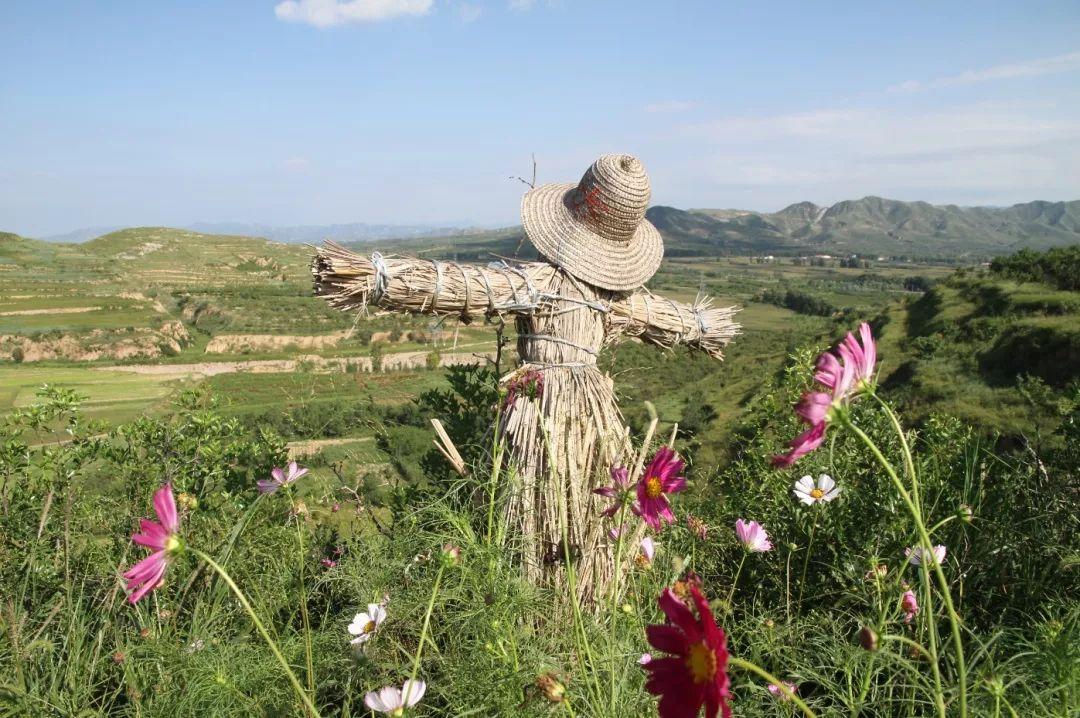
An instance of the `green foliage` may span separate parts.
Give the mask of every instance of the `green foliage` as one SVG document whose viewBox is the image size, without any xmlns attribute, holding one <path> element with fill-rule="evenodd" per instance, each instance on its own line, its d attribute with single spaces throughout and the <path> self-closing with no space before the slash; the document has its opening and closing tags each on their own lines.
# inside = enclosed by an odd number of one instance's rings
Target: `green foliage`
<svg viewBox="0 0 1080 718">
<path fill-rule="evenodd" d="M 1080 290 L 1080 243 L 1072 246 L 1052 249 L 1042 252 L 1029 249 L 1023 249 L 1011 255 L 994 258 L 990 265 L 991 271 L 1000 276 L 1020 281 L 1044 282 L 1063 290 Z"/>
</svg>

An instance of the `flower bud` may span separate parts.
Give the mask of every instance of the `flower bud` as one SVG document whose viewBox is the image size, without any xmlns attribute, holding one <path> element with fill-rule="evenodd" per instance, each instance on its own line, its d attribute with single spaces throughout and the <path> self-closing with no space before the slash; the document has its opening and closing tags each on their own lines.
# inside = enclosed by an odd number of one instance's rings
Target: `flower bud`
<svg viewBox="0 0 1080 718">
<path fill-rule="evenodd" d="M 446 565 L 455 566 L 460 563 L 461 549 L 452 543 L 445 543 L 442 547 L 441 552 L 441 556 Z"/>
<path fill-rule="evenodd" d="M 974 512 L 971 506 L 967 504 L 961 504 L 957 511 L 957 515 L 960 521 L 964 523 L 969 524 L 973 522 Z"/>
<path fill-rule="evenodd" d="M 865 650 L 872 652 L 876 651 L 878 648 L 878 636 L 871 628 L 863 626 L 859 631 L 858 638 L 860 646 Z"/>
</svg>

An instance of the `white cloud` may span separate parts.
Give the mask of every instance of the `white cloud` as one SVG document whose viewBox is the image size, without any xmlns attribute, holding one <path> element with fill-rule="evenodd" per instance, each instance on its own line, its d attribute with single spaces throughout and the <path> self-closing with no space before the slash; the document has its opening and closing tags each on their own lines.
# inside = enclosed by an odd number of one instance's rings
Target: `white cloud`
<svg viewBox="0 0 1080 718">
<path fill-rule="evenodd" d="M 670 100 L 647 104 L 643 109 L 646 113 L 676 113 L 688 111 L 697 107 L 699 103 L 692 101 Z"/>
<path fill-rule="evenodd" d="M 354 22 L 376 22 L 402 16 L 417 16 L 427 14 L 433 5 L 433 0 L 318 0 L 286 0 L 275 6 L 275 14 L 280 20 L 304 23 L 321 28 Z"/>
<path fill-rule="evenodd" d="M 508 6 L 509 4 L 510 9 L 518 11 L 529 11 L 535 4 L 535 0 L 509 0 Z"/>
<path fill-rule="evenodd" d="M 999 80 L 1055 74 L 1080 70 L 1080 52 L 1072 52 L 1066 54 L 1009 64 L 1003 64 L 980 70 L 971 70 L 955 75 L 922 82 L 915 80 L 909 80 L 887 88 L 891 92 L 912 92 L 921 90 L 974 84 Z"/>
<path fill-rule="evenodd" d="M 938 202 L 1003 204 L 1040 198 L 1076 198 L 1080 180 L 1080 108 L 1067 102 L 1042 101 L 1038 102 L 978 103 L 924 110 L 909 106 L 847 107 L 774 115 L 724 117 L 708 123 L 682 124 L 675 134 L 686 142 L 688 159 L 678 175 L 664 178 L 670 192 L 690 206 L 717 206 L 778 207 L 803 198 L 821 202 L 872 194 Z"/>
<path fill-rule="evenodd" d="M 461 2 L 455 6 L 454 12 L 459 21 L 466 24 L 476 21 L 482 15 L 483 9 L 478 5 L 465 2 Z"/>
</svg>

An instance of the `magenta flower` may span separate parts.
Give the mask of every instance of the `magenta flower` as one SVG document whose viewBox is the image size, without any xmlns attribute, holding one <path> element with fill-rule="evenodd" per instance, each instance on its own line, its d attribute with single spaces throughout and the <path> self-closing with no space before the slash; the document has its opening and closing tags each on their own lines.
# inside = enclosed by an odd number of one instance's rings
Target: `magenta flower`
<svg viewBox="0 0 1080 718">
<path fill-rule="evenodd" d="M 131 539 L 137 544 L 152 549 L 153 553 L 139 561 L 123 575 L 127 582 L 127 590 L 130 594 L 128 599 L 133 605 L 163 582 L 164 573 L 173 556 L 182 551 L 183 545 L 178 535 L 179 523 L 174 495 L 170 484 L 166 484 L 155 492 L 153 499 L 154 509 L 160 523 L 144 519 L 140 520 L 140 532 L 133 534 Z"/>
<path fill-rule="evenodd" d="M 605 518 L 613 516 L 625 506 L 633 502 L 633 492 L 629 483 L 628 470 L 624 467 L 612 467 L 610 471 L 612 482 L 610 486 L 594 489 L 592 493 L 608 498 L 613 499 L 613 503 L 601 512 L 601 516 Z"/>
<path fill-rule="evenodd" d="M 913 591 L 909 590 L 902 595 L 901 602 L 901 607 L 905 614 L 904 623 L 910 623 L 913 618 L 919 613 L 919 607 L 916 597 Z"/>
<path fill-rule="evenodd" d="M 775 684 L 769 684 L 768 689 L 769 693 L 774 697 L 784 702 L 790 701 L 791 697 L 781 689 L 779 685 Z M 783 686 L 787 688 L 789 692 L 793 694 L 797 692 L 797 686 L 795 683 L 787 681 L 782 681 Z"/>
<path fill-rule="evenodd" d="M 859 341 L 849 332 L 834 352 L 825 352 L 817 359 L 814 380 L 828 391 L 813 391 L 805 393 L 795 407 L 795 412 L 810 428 L 788 443 L 789 452 L 773 457 L 773 465 L 779 467 L 789 467 L 802 457 L 817 449 L 824 441 L 827 425 L 832 421 L 835 412 L 861 391 L 872 385 L 876 361 L 876 346 L 869 325 L 864 322 L 859 327 Z"/>
<path fill-rule="evenodd" d="M 323 567 L 328 569 L 336 567 L 337 562 L 331 559 L 327 558 L 321 558 L 320 563 Z"/>
<path fill-rule="evenodd" d="M 667 494 L 677 493 L 685 489 L 687 484 L 685 477 L 680 475 L 685 465 L 670 447 L 664 446 L 659 449 L 637 484 L 637 503 L 633 510 L 655 531 L 661 530 L 663 521 L 673 523 L 675 519 L 667 499 Z"/>
<path fill-rule="evenodd" d="M 670 589 L 664 589 L 658 602 L 667 617 L 667 624 L 646 626 L 646 634 L 651 647 L 672 655 L 653 659 L 642 665 L 649 674 L 645 687 L 648 692 L 661 696 L 658 707 L 661 718 L 695 718 L 704 705 L 706 718 L 731 718 L 730 699 L 730 682 L 727 674 L 728 654 L 725 632 L 716 623 L 707 601 L 697 586 L 692 584 L 688 586 L 689 597 L 698 615 Z"/>
<path fill-rule="evenodd" d="M 752 553 L 761 552 L 766 552 L 772 550 L 772 544 L 764 527 L 756 521 L 746 522 L 742 519 L 738 519 L 735 523 L 735 530 L 738 538 L 745 550 Z"/>
<path fill-rule="evenodd" d="M 287 474 L 281 467 L 274 467 L 272 471 L 272 479 L 262 480 L 257 481 L 258 490 L 260 494 L 272 494 L 281 488 L 290 485 L 309 472 L 307 468 L 300 469 L 295 461 L 289 464 Z"/>
</svg>

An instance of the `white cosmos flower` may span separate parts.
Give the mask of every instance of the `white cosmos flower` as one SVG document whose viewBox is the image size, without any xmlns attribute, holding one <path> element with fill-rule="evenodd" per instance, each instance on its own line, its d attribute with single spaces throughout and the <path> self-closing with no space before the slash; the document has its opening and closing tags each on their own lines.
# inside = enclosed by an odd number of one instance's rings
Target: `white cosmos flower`
<svg viewBox="0 0 1080 718">
<path fill-rule="evenodd" d="M 905 554 L 912 565 L 918 566 L 922 564 L 924 556 L 926 557 L 926 564 L 929 566 L 940 564 L 944 561 L 946 554 L 946 547 L 943 545 L 937 545 L 932 548 L 932 553 L 927 553 L 921 546 L 910 547 L 905 550 Z"/>
<path fill-rule="evenodd" d="M 366 694 L 364 701 L 365 705 L 371 710 L 395 716 L 402 716 L 405 708 L 410 708 L 420 701 L 426 690 L 426 683 L 422 680 L 406 680 L 400 690 L 393 686 L 387 686 L 377 692 L 373 691 Z"/>
<path fill-rule="evenodd" d="M 818 476 L 816 484 L 810 475 L 805 475 L 794 484 L 793 493 L 802 503 L 809 506 L 819 502 L 830 502 L 838 496 L 840 489 L 829 475 L 823 473 Z"/>
<path fill-rule="evenodd" d="M 368 612 L 357 613 L 348 627 L 348 632 L 355 637 L 351 642 L 352 645 L 359 645 L 365 643 L 374 633 L 378 627 L 387 618 L 387 613 L 380 604 L 368 604 Z"/>
</svg>

